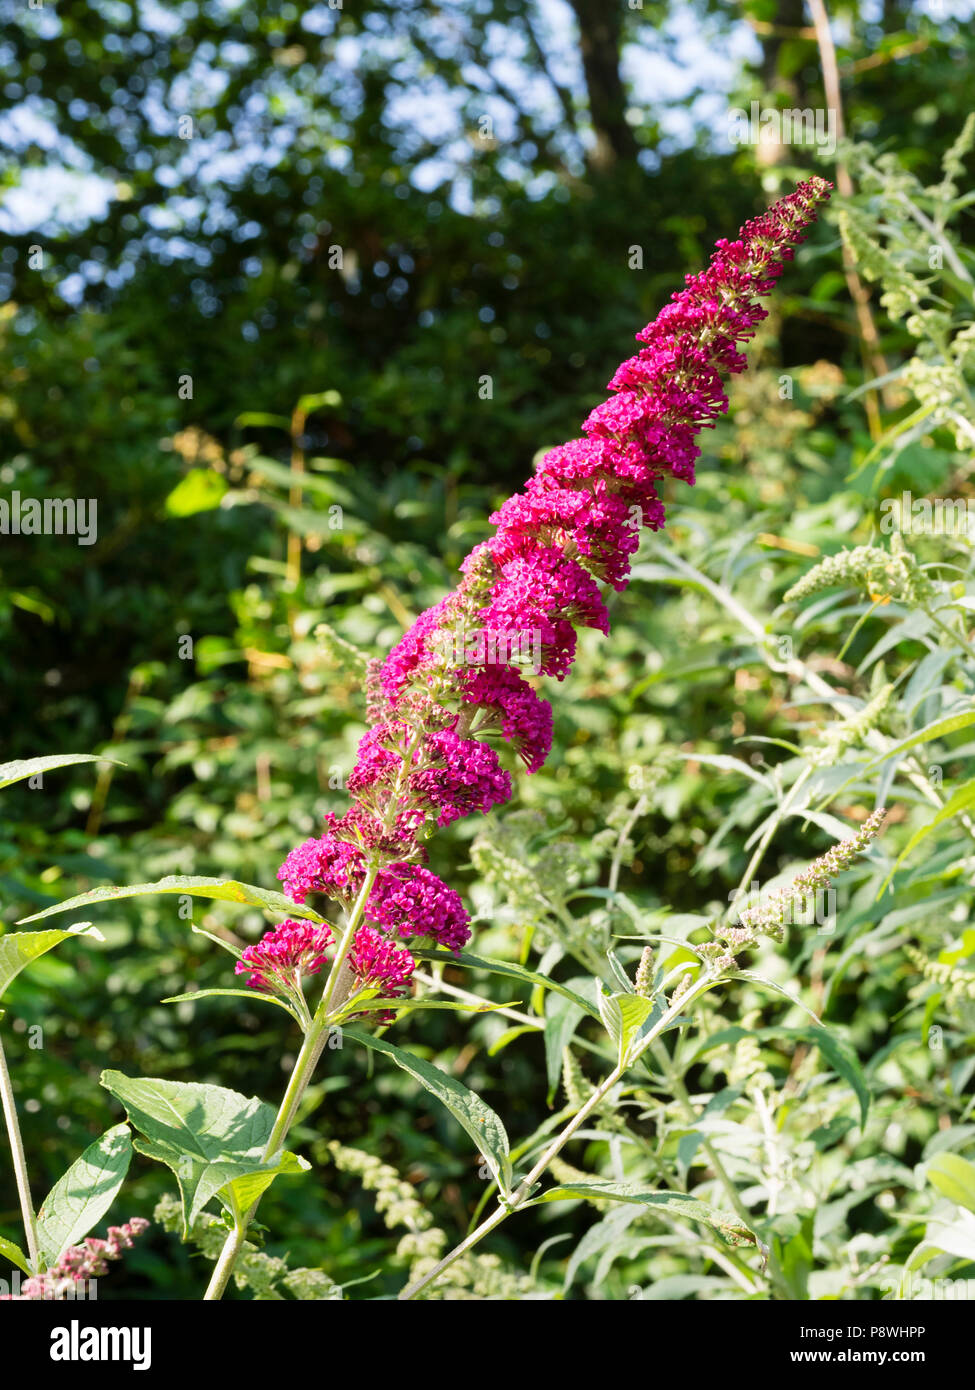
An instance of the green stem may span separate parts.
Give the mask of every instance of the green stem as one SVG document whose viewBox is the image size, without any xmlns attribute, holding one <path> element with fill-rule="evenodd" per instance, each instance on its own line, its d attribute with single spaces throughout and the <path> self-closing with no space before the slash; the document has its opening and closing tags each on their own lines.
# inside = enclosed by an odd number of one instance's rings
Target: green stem
<svg viewBox="0 0 975 1390">
<path fill-rule="evenodd" d="M 738 897 L 749 889 L 754 874 L 761 863 L 772 839 L 798 794 L 815 769 L 813 765 L 807 764 L 798 777 L 787 795 L 772 815 L 745 871 L 736 894 L 730 905 L 726 916 L 730 917 Z"/>
<path fill-rule="evenodd" d="M 662 1042 L 655 1040 L 652 1045 L 652 1053 L 687 1119 L 692 1123 L 696 1123 L 697 1113 L 683 1079 Z M 701 1136 L 702 1147 L 737 1216 L 750 1229 L 754 1219 L 742 1202 L 737 1188 L 713 1145 L 707 1137 Z"/>
<path fill-rule="evenodd" d="M 325 982 L 322 997 L 306 1035 L 263 1153 L 263 1161 L 268 1162 L 282 1147 L 327 1041 L 329 1024 L 336 1008 L 342 1001 L 336 997 L 341 987 L 343 967 L 365 912 L 366 904 L 379 872 L 379 864 L 371 864 L 367 868 L 364 880 L 349 915 L 347 925 Z M 223 1296 L 244 1243 L 247 1230 L 258 1209 L 259 1199 L 247 1211 L 235 1219 L 234 1228 L 227 1237 L 204 1297 L 204 1301 L 218 1301 Z M 383 823 L 388 829 L 395 815 L 404 781 L 412 767 L 413 755 L 422 737 L 422 730 L 417 730 L 408 744 Z"/>
<path fill-rule="evenodd" d="M 41 1266 L 36 1221 L 30 1191 L 27 1167 L 11 1080 L 2 1043 L 0 1039 L 0 1095 L 10 1146 L 17 1188 L 21 1209 L 29 1257 L 33 1272 L 41 1273 Z"/>
<path fill-rule="evenodd" d="M 704 976 L 676 1002 L 669 1005 L 646 1038 L 609 1074 L 546 1149 L 511 1197 L 426 1274 L 403 1289 L 397 1297 L 401 1301 L 411 1300 L 446 1269 L 465 1254 L 502 1223 L 528 1200 L 536 1183 L 543 1175 L 552 1161 L 633 1063 L 652 1045 L 655 1040 L 690 1003 L 715 985 L 717 981 L 713 976 Z M 744 1224 L 751 1226 L 750 1216 Z"/>
<path fill-rule="evenodd" d="M 327 1014 L 331 1011 L 334 999 L 339 987 L 341 971 L 363 917 L 366 903 L 377 878 L 379 869 L 376 864 L 368 869 L 361 889 L 349 917 L 348 923 L 329 971 L 318 1012 Z"/>
<path fill-rule="evenodd" d="M 262 1156 L 262 1161 L 267 1162 L 281 1149 L 303 1096 L 328 1037 L 328 1030 L 324 1014 L 319 1009 L 303 1043 Z M 246 1238 L 247 1231 L 257 1212 L 260 1198 L 246 1212 L 235 1218 L 234 1227 L 226 1239 L 204 1295 L 204 1301 L 218 1301 L 222 1298 Z"/>
<path fill-rule="evenodd" d="M 368 870 L 353 908 L 339 949 L 332 963 L 320 1003 L 304 1040 L 262 1156 L 264 1162 L 269 1161 L 283 1146 L 300 1104 L 327 1041 L 331 1002 L 337 986 L 342 965 L 364 914 L 365 905 L 379 870 L 374 866 Z M 223 1296 L 246 1237 L 247 1230 L 259 1207 L 260 1198 L 235 1223 L 233 1231 L 227 1237 L 204 1297 L 204 1301 L 218 1301 Z"/>
<path fill-rule="evenodd" d="M 499 1206 L 496 1211 L 472 1232 L 427 1274 L 402 1290 L 398 1296 L 401 1301 L 412 1300 L 419 1292 L 517 1210 L 528 1199 L 535 1183 L 568 1141 L 626 1070 L 626 1065 L 618 1065 L 594 1092 L 565 1128 L 548 1147 L 507 1203 Z"/>
</svg>

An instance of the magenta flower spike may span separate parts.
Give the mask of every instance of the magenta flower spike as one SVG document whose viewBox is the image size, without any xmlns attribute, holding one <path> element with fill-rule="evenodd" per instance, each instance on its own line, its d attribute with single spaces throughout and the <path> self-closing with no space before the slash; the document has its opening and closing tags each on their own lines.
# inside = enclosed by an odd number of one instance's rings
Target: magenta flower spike
<svg viewBox="0 0 975 1390">
<path fill-rule="evenodd" d="M 401 993 L 413 972 L 409 954 L 393 939 L 431 941 L 457 952 L 470 937 L 469 919 L 458 896 L 424 867 L 424 840 L 434 829 L 505 803 L 512 795 L 511 778 L 492 747 L 477 736 L 494 732 L 515 749 L 531 774 L 543 766 L 552 744 L 552 712 L 527 677 L 565 678 L 574 660 L 578 627 L 610 630 L 601 584 L 625 590 L 641 526 L 658 531 L 665 522 L 659 485 L 670 476 L 693 485 L 698 435 L 728 409 L 722 378 L 747 367 L 741 349 L 766 314 L 756 298 L 770 292 L 832 187 L 814 176 L 742 228 L 735 241 L 719 240 L 707 269 L 694 275 L 636 338 L 643 346 L 617 369 L 607 387 L 611 394 L 583 423 L 583 435 L 544 454 L 528 484 L 490 517 L 496 533 L 466 557 L 457 589 L 419 617 L 384 662 L 371 662 L 367 680 L 369 731 L 360 742 L 358 762 L 347 783 L 353 805 L 342 818 L 329 814 L 324 835 L 291 851 L 278 874 L 288 895 L 300 905 L 311 892 L 325 894 L 351 909 L 369 873 L 376 873 L 348 961 L 356 978 Z"/>
</svg>

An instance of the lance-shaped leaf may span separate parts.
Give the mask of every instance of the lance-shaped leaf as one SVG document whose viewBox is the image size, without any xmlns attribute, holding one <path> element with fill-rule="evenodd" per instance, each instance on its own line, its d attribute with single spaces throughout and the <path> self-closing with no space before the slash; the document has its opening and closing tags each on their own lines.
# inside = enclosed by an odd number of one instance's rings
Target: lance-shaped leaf
<svg viewBox="0 0 975 1390">
<path fill-rule="evenodd" d="M 131 1125 L 143 1136 L 134 1141 L 135 1150 L 170 1167 L 177 1178 L 183 1203 L 184 1239 L 197 1215 L 216 1194 L 231 1207 L 239 1192 L 260 1194 L 280 1173 L 293 1173 L 308 1167 L 306 1162 L 289 1153 L 278 1153 L 266 1162 L 263 1155 L 276 1118 L 272 1106 L 225 1088 L 199 1083 L 182 1083 L 150 1078 L 130 1078 L 116 1071 L 103 1072 L 100 1083 L 125 1106 Z M 240 1186 L 241 1180 L 260 1179 L 253 1184 Z"/>
<path fill-rule="evenodd" d="M 975 722 L 975 710 L 967 710 L 940 718 L 895 744 L 879 755 L 858 771 L 858 775 L 862 776 L 873 771 L 884 762 L 893 757 L 898 756 L 919 745 L 943 738 L 970 726 Z"/>
<path fill-rule="evenodd" d="M 71 754 L 73 755 L 53 755 L 24 760 L 13 761 L 0 764 L 0 789 L 15 783 L 62 767 L 85 763 L 102 762 L 110 762 L 117 766 L 126 766 L 116 760 L 93 755 Z"/>
<path fill-rule="evenodd" d="M 343 1028 L 343 1035 L 390 1057 L 397 1065 L 416 1079 L 451 1112 L 470 1136 L 492 1170 L 503 1196 L 510 1193 L 511 1169 L 508 1137 L 501 1119 L 489 1105 L 455 1078 L 440 1069 L 379 1037 L 350 1028 Z"/>
<path fill-rule="evenodd" d="M 21 920 L 27 923 L 87 905 L 132 897 L 159 894 L 177 894 L 260 907 L 277 914 L 321 923 L 326 920 L 310 908 L 298 907 L 281 893 L 236 881 L 206 877 L 173 875 L 156 882 L 119 887 L 101 887 L 62 902 Z"/>
<path fill-rule="evenodd" d="M 547 1102 L 551 1107 L 562 1073 L 563 1055 L 585 1013 L 582 1007 L 563 997 L 552 995 L 545 1002 L 544 1040 L 546 1061 L 547 1091 Z"/>
<path fill-rule="evenodd" d="M 39 1250 L 46 1264 L 50 1268 L 66 1249 L 82 1240 L 109 1209 L 122 1185 L 131 1160 L 132 1146 L 128 1126 L 120 1124 L 110 1129 L 85 1150 L 53 1187 L 41 1206 L 37 1220 Z"/>
<path fill-rule="evenodd" d="M 193 1002 L 215 996 L 227 996 L 243 998 L 252 1002 L 265 1002 L 276 1005 L 288 1012 L 295 1021 L 304 1028 L 305 1024 L 297 1010 L 283 998 L 272 994 L 250 989 L 219 988 L 215 987 L 165 998 L 159 1002 L 166 1004 Z"/>
<path fill-rule="evenodd" d="M 0 1236 L 0 1254 L 9 1260 L 24 1273 L 28 1275 L 32 1273 L 24 1251 L 12 1241 Z"/>
<path fill-rule="evenodd" d="M 463 966 L 473 969 L 478 969 L 558 994 L 574 1003 L 585 1013 L 598 1019 L 598 1013 L 592 1002 L 568 986 L 520 965 L 477 955 L 466 951 L 452 952 L 421 949 L 413 952 L 418 960 L 438 962 L 453 966 Z"/>
<path fill-rule="evenodd" d="M 100 941 L 105 938 L 89 923 L 78 923 L 64 930 L 45 930 L 29 932 L 8 933 L 0 937 L 0 998 L 14 978 L 30 963 L 66 939 L 85 936 Z"/>
<path fill-rule="evenodd" d="M 737 1218 L 683 1193 L 647 1189 L 633 1184 L 619 1183 L 607 1180 L 593 1179 L 559 1185 L 524 1203 L 525 1207 L 551 1202 L 583 1199 L 600 1201 L 604 1200 L 634 1203 L 665 1216 L 702 1223 L 717 1231 L 729 1244 L 754 1243 L 754 1237 Z"/>
<path fill-rule="evenodd" d="M 339 1014 L 329 1016 L 331 1023 L 336 1024 L 355 1014 L 380 1011 L 407 1012 L 430 1010 L 449 1011 L 467 1013 L 486 1013 L 515 1007 L 520 1001 L 514 1001 L 494 1003 L 486 1000 L 478 1002 L 431 1000 L 422 998 L 379 997 L 377 991 L 371 990 L 352 997 Z"/>
</svg>

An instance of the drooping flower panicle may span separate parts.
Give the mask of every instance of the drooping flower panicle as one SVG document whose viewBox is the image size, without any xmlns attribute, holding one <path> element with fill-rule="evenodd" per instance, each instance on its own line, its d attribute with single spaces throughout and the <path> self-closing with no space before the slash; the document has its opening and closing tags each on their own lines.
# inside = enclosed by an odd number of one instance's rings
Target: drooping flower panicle
<svg viewBox="0 0 975 1390">
<path fill-rule="evenodd" d="M 707 270 L 686 278 L 686 284 L 637 337 L 642 346 L 611 377 L 609 398 L 584 420 L 582 436 L 545 453 L 525 488 L 493 514 L 494 536 L 469 553 L 457 589 L 419 617 L 383 663 L 370 662 L 366 675 L 369 723 L 348 788 L 354 803 L 343 818 L 328 815 L 326 833 L 293 849 L 278 874 L 296 904 L 319 892 L 350 908 L 370 872 L 379 868 L 348 963 L 360 979 L 379 977 L 391 988 L 405 989 L 410 975 L 397 940 L 425 937 L 455 951 L 469 938 L 468 918 L 457 895 L 425 868 L 424 840 L 434 828 L 507 802 L 512 792 L 510 776 L 481 735 L 500 735 L 535 773 L 551 748 L 552 714 L 525 674 L 564 679 L 574 661 L 578 627 L 609 631 L 609 615 L 600 585 L 625 589 L 641 526 L 657 531 L 665 521 L 659 486 L 668 476 L 693 484 L 698 435 L 728 409 L 721 377 L 747 366 L 741 350 L 767 312 L 755 301 L 771 290 L 831 187 L 813 177 L 742 228 L 736 241 L 719 241 Z"/>
</svg>

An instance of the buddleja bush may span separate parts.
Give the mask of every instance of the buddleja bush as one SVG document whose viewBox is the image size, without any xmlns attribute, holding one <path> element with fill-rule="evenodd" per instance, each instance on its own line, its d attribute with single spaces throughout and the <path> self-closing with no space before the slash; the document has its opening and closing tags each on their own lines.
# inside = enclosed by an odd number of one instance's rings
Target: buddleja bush
<svg viewBox="0 0 975 1390">
<path fill-rule="evenodd" d="M 495 536 L 468 555 L 457 590 L 421 616 L 384 662 L 361 659 L 333 634 L 325 640 L 363 674 L 370 725 L 348 784 L 352 807 L 290 853 L 279 872 L 285 894 L 232 881 L 184 877 L 84 894 L 36 917 L 118 897 L 160 892 L 248 904 L 282 919 L 246 949 L 195 927 L 234 957 L 238 985 L 174 997 L 176 1003 L 218 995 L 262 1001 L 287 1015 L 304 1038 L 279 1107 L 212 1085 L 104 1073 L 102 1082 L 127 1115 L 66 1174 L 34 1218 L 26 1174 L 17 1166 L 28 1250 L 4 1243 L 38 1295 L 139 1233 L 131 1222 L 103 1248 L 86 1236 L 117 1195 L 132 1148 L 173 1171 L 181 1202 L 160 1204 L 155 1215 L 215 1263 L 205 1298 L 220 1299 L 231 1281 L 259 1298 L 344 1296 L 322 1270 L 296 1269 L 259 1251 L 258 1205 L 277 1179 L 303 1181 L 310 1162 L 285 1147 L 323 1052 L 352 1042 L 404 1070 L 454 1116 L 481 1156 L 487 1185 L 479 1221 L 453 1249 L 396 1170 L 346 1145 L 317 1145 L 316 1163 L 359 1177 L 399 1240 L 390 1262 L 404 1269 L 403 1297 L 556 1297 L 587 1273 L 620 1296 L 812 1297 L 882 1287 L 891 1251 L 835 1248 L 842 1210 L 913 1175 L 881 1152 L 851 1163 L 844 1138 L 867 1123 L 872 1088 L 846 1038 L 818 1018 L 844 971 L 876 941 L 876 891 L 902 870 L 875 842 L 889 802 L 900 816 L 931 808 L 901 856 L 956 814 L 967 832 L 967 803 L 917 762 L 917 749 L 945 742 L 975 718 L 959 708 L 968 652 L 958 580 L 942 580 L 900 540 L 824 561 L 792 585 L 789 635 L 740 600 L 726 575 L 714 580 L 668 545 L 631 570 L 641 528 L 662 529 L 661 479 L 693 481 L 697 434 L 727 408 L 721 376 L 745 369 L 741 348 L 765 316 L 755 297 L 769 292 L 829 190 L 815 178 L 743 228 L 638 336 L 644 346 L 612 377 L 610 398 L 585 420 L 584 437 L 544 454 L 529 485 L 494 514 Z M 687 750 L 660 750 L 631 804 L 622 803 L 584 847 L 530 811 L 493 821 L 473 839 L 475 921 L 458 893 L 426 868 L 428 838 L 461 818 L 501 807 L 514 793 L 503 744 L 537 774 L 552 747 L 552 711 L 529 676 L 565 679 L 577 655 L 577 627 L 609 632 L 611 598 L 639 576 L 689 585 L 744 631 L 753 656 L 814 714 L 809 733 L 772 767 L 700 751 L 696 763 L 748 778 L 748 788 L 711 843 L 751 825 L 746 872 L 729 902 L 692 915 L 642 903 L 619 887 L 642 824 Z M 537 1033 L 555 1113 L 513 1146 L 501 1116 L 455 1077 L 387 1038 L 389 1028 L 420 1008 L 497 1014 L 493 1051 Z M 799 653 L 797 636 L 849 628 L 848 588 L 867 594 L 846 645 L 876 611 L 897 623 L 866 670 L 910 639 L 929 649 L 903 672 L 881 673 L 864 692 L 833 687 Z M 555 1280 L 539 1255 L 529 1273 L 507 1269 L 478 1245 L 526 1209 L 584 1202 L 598 1216 Z M 800 818 L 836 841 L 825 853 L 752 889 L 780 826 Z M 529 999 L 492 1004 L 443 977 L 452 968 L 493 974 Z M 973 1168 L 945 1145 L 931 1180 L 966 1207 Z M 515 927 L 522 938 L 519 959 L 501 959 L 466 948 L 481 923 L 484 936 Z M 38 931 L 3 938 L 18 967 L 68 934 Z M 914 1261 L 966 1257 L 940 1216 Z M 930 978 L 957 1009 L 956 956 Z M 808 966 L 819 1011 L 799 1001 L 791 976 Z M 786 1001 L 786 1020 L 757 1026 L 767 997 Z M 850 870 L 852 901 L 836 915 L 833 883 Z M 878 209 L 846 209 L 862 243 Z M 828 807 L 849 793 L 858 814 L 844 819 Z M 4 1102 L 16 1157 L 18 1129 L 7 1084 Z M 83 1195 L 110 1163 L 96 1202 Z M 817 1285 L 809 1276 L 822 1259 L 832 1265 Z M 825 1195 L 832 1225 L 813 1221 Z"/>
</svg>

